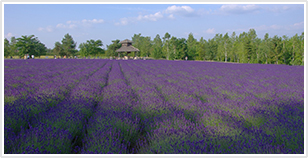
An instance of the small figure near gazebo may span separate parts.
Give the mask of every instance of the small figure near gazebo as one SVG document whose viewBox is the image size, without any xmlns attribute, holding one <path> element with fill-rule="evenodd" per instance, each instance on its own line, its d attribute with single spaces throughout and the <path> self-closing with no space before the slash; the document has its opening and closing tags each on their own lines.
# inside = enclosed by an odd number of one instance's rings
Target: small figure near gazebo
<svg viewBox="0 0 308 158">
<path fill-rule="evenodd" d="M 126 52 L 128 54 L 132 52 L 139 52 L 139 49 L 132 46 L 132 41 L 131 41 L 127 39 L 124 39 L 126 40 L 119 42 L 122 44 L 121 48 L 117 49 L 116 52 L 118 52 L 118 55 L 120 58 L 120 54 L 119 53 L 124 52 Z M 136 54 L 134 54 L 134 59 L 136 56 Z"/>
</svg>

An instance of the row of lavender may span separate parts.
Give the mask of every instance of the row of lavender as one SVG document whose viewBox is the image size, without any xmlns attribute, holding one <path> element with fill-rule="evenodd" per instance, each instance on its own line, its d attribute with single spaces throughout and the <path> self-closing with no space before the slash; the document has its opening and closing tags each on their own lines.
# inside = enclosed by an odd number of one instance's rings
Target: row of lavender
<svg viewBox="0 0 308 158">
<path fill-rule="evenodd" d="M 96 84 L 92 84 L 94 80 L 101 82 L 102 78 L 106 77 L 106 73 L 110 68 L 110 64 L 105 61 L 92 61 L 80 60 L 78 64 L 74 60 L 58 61 L 56 64 L 69 67 L 70 71 L 63 71 L 59 67 L 54 69 L 55 73 L 50 74 L 59 74 L 52 77 L 48 78 L 48 74 L 44 75 L 40 74 L 42 70 L 41 67 L 50 67 L 56 63 L 49 61 L 40 60 L 38 61 L 31 61 L 30 68 L 34 71 L 29 75 L 33 75 L 37 80 L 33 79 L 33 83 L 28 83 L 28 86 L 33 88 L 37 93 L 41 87 L 43 87 L 49 84 L 49 91 L 53 92 L 54 98 L 47 94 L 38 93 L 34 94 L 30 92 L 28 96 L 17 96 L 15 100 L 6 102 L 4 109 L 5 117 L 5 153 L 71 153 L 72 146 L 76 146 L 77 139 L 76 136 L 80 136 L 85 121 L 93 112 L 94 102 L 99 92 L 95 91 L 88 91 L 89 89 L 93 90 L 97 90 Z M 7 80 L 14 75 L 19 76 L 26 76 L 30 72 L 21 70 L 21 72 L 14 74 L 7 68 L 6 73 L 12 75 L 4 75 Z M 9 65 L 16 61 L 4 62 Z M 90 88 L 85 89 L 84 87 Z M 91 93 L 96 95 L 91 95 Z M 76 142 L 71 142 L 73 140 Z"/>
<path fill-rule="evenodd" d="M 170 152 L 170 144 L 176 142 L 179 144 L 189 141 L 185 151 L 194 152 L 217 153 L 221 152 L 228 153 L 303 153 L 303 96 L 304 86 L 303 67 L 290 67 L 288 66 L 278 67 L 274 65 L 234 65 L 218 63 L 180 62 L 174 62 L 156 61 L 152 63 L 150 61 L 131 64 L 138 67 L 137 73 L 158 88 L 169 103 L 171 103 L 170 107 L 183 110 L 185 118 L 199 126 L 181 136 L 177 130 L 176 133 L 177 138 L 169 141 L 171 133 L 169 133 L 167 139 L 162 138 L 162 133 L 156 133 L 157 137 L 153 138 L 157 143 L 150 152 L 159 153 L 177 153 L 176 148 L 172 147 Z M 192 141 L 195 136 L 186 138 L 188 133 L 197 134 L 199 130 L 204 137 L 197 136 L 196 142 L 203 141 L 207 138 L 216 138 L 216 145 L 221 146 L 213 151 L 200 151 L 199 148 L 213 144 L 212 141 L 207 142 L 196 145 Z M 183 122 L 183 128 L 188 127 Z M 180 140 L 184 142 L 178 142 L 173 140 Z M 198 150 L 193 150 L 198 145 Z M 257 148 L 250 148 L 255 145 Z M 146 70 L 143 74 L 141 70 Z M 202 124 L 204 128 L 199 128 Z M 221 137 L 227 137 L 222 140 Z M 170 122 L 174 122 L 171 118 Z"/>
<path fill-rule="evenodd" d="M 42 110 L 31 117 L 30 121 L 19 121 L 23 125 L 28 122 L 28 128 L 14 135 L 6 136 L 12 124 L 8 124 L 6 120 L 22 119 L 8 115 L 5 119 L 6 153 L 78 153 L 303 153 L 303 67 L 297 67 L 266 65 L 237 65 L 217 63 L 154 61 L 112 61 L 102 60 L 98 63 L 88 63 L 84 60 L 80 60 L 82 68 L 90 65 L 94 71 L 81 71 L 89 76 L 68 84 L 72 84 L 70 92 L 63 94 L 61 100 L 46 110 Z M 14 102 L 10 99 L 5 106 L 5 115 L 9 113 L 7 109 L 20 105 L 25 105 L 29 103 Z M 8 63 L 6 69 L 15 69 L 19 64 Z M 50 96 L 34 94 L 32 98 L 50 98 Z M 55 72 L 53 77 L 62 76 L 55 67 L 52 72 Z M 49 103 L 45 101 L 40 107 L 45 107 Z M 17 129 L 19 124 L 13 121 Z M 61 98 L 56 88 L 55 93 Z M 22 140 L 26 143 L 15 143 Z M 79 65 L 72 61 L 71 65 Z M 36 110 L 30 108 L 30 113 Z M 34 121 L 38 119 L 44 121 Z"/>
</svg>

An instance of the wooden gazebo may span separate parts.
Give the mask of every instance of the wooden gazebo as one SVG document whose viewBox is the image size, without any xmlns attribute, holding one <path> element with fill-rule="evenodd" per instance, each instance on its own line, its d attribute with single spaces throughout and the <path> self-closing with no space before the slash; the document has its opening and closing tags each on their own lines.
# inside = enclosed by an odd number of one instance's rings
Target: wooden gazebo
<svg viewBox="0 0 308 158">
<path fill-rule="evenodd" d="M 118 56 L 120 56 L 119 52 L 120 53 L 123 52 L 127 52 L 128 54 L 132 52 L 139 52 L 139 49 L 132 46 L 132 41 L 131 41 L 127 39 L 124 40 L 120 42 L 122 45 L 119 49 L 116 50 L 117 53 L 118 51 Z M 135 55 L 136 57 L 136 54 Z"/>
</svg>

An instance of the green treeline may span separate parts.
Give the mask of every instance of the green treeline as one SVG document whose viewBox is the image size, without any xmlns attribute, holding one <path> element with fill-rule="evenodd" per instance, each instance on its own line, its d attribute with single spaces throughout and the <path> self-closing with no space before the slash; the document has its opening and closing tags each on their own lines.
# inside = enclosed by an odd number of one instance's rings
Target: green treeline
<svg viewBox="0 0 308 158">
<path fill-rule="evenodd" d="M 206 40 L 202 37 L 198 40 L 194 38 L 193 33 L 189 34 L 188 38 L 177 38 L 167 33 L 162 37 L 157 34 L 155 38 L 151 41 L 151 37 L 145 37 L 140 34 L 134 34 L 131 40 L 133 41 L 133 46 L 139 49 L 140 52 L 128 54 L 130 56 L 149 57 L 157 59 L 176 60 L 184 60 L 186 56 L 190 60 L 198 60 L 245 63 L 275 64 L 298 65 L 304 65 L 304 32 L 300 35 L 296 34 L 291 37 L 284 36 L 280 37 L 276 36 L 270 38 L 268 33 L 264 35 L 263 39 L 257 37 L 256 31 L 251 28 L 248 32 L 244 32 L 238 35 L 234 31 L 230 36 L 228 33 L 224 34 L 217 34 L 211 39 Z M 85 57 L 91 56 L 94 57 L 98 56 L 103 57 L 118 57 L 118 53 L 114 52 L 121 47 L 120 40 L 113 40 L 111 45 L 107 45 L 107 50 L 101 48 L 104 43 L 100 40 L 87 40 L 87 42 L 79 44 L 79 52 L 76 48 L 77 44 L 69 34 L 66 34 L 61 42 L 56 42 L 53 49 L 47 49 L 34 35 L 28 36 L 23 36 L 19 38 L 12 37 L 10 42 L 5 38 L 4 45 L 4 56 L 24 56 L 24 54 L 32 54 L 36 56 L 47 55 L 52 55 L 72 57 L 74 56 Z M 122 56 L 127 54 L 121 54 Z"/>
<path fill-rule="evenodd" d="M 271 64 L 304 65 L 304 32 L 300 35 L 297 34 L 292 37 L 285 36 L 281 37 L 275 36 L 270 38 L 267 32 L 262 39 L 257 37 L 256 31 L 251 28 L 248 32 L 244 32 L 237 36 L 234 31 L 231 36 L 228 33 L 224 34 L 217 34 L 211 39 L 205 40 L 202 36 L 199 41 L 194 38 L 193 34 L 189 34 L 188 38 L 177 38 L 167 33 L 162 38 L 157 34 L 153 40 L 149 37 L 145 37 L 140 34 L 136 34 L 132 37 L 133 45 L 141 51 L 135 55 L 141 57 L 151 57 L 156 59 L 179 60 L 184 60 L 186 56 L 190 60 L 205 60 L 226 62 L 249 63 Z M 114 51 L 121 47 L 120 40 L 114 40 L 113 43 L 107 46 L 106 56 L 111 56 L 116 57 L 119 55 Z M 131 57 L 136 54 L 131 53 Z"/>
</svg>

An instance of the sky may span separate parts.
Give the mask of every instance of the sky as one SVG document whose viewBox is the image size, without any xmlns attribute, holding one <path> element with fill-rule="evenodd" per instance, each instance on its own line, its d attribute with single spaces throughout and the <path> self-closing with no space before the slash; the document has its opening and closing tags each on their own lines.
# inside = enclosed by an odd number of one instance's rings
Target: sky
<svg viewBox="0 0 308 158">
<path fill-rule="evenodd" d="M 190 32 L 199 41 L 201 37 L 207 40 L 212 38 L 218 33 L 231 35 L 233 31 L 238 35 L 243 32 L 248 32 L 251 28 L 255 29 L 258 37 L 262 39 L 267 32 L 271 38 L 276 35 L 281 36 L 285 35 L 291 37 L 297 34 L 304 32 L 304 4 L 252 4 L 247 4 L 4 4 L 4 37 L 10 40 L 13 36 L 17 38 L 26 35 L 33 35 L 48 48 L 53 49 L 56 41 L 61 42 L 65 34 L 69 33 L 77 44 L 77 50 L 80 43 L 84 43 L 90 39 L 102 41 L 105 49 L 107 45 L 111 44 L 113 40 L 120 39 L 118 40 L 131 39 L 136 34 L 141 34 L 141 36 L 150 36 L 152 41 L 158 33 L 162 39 L 167 31 L 171 36 L 187 39 Z"/>
</svg>

